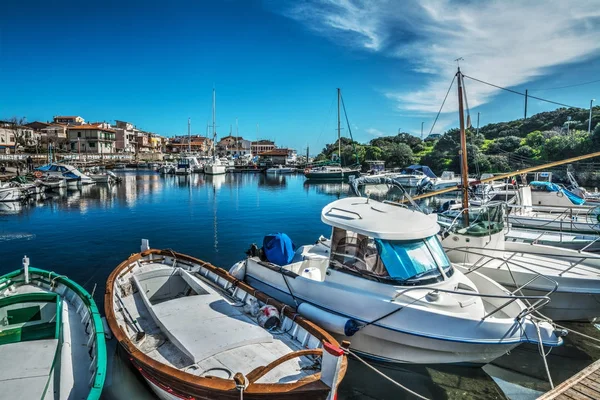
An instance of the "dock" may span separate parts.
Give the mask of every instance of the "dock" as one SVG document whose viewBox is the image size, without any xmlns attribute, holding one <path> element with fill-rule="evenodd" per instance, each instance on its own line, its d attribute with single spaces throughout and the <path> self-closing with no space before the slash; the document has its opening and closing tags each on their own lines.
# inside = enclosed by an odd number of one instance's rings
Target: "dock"
<svg viewBox="0 0 600 400">
<path fill-rule="evenodd" d="M 537 400 L 551 400 L 555 399 L 560 400 L 581 400 L 600 399 L 600 360 L 598 360 L 564 382 L 557 386 L 552 390 L 540 396 Z"/>
</svg>

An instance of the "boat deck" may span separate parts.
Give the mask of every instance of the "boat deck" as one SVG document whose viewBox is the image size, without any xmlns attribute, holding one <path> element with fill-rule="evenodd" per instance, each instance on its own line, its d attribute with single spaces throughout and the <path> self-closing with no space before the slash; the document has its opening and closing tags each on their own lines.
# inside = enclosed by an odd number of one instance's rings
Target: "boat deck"
<svg viewBox="0 0 600 400">
<path fill-rule="evenodd" d="M 298 343 L 294 342 L 289 335 L 279 331 L 270 332 L 262 328 L 251 318 L 243 312 L 243 308 L 211 289 L 209 293 L 177 298 L 152 305 L 152 312 L 147 308 L 141 295 L 138 291 L 122 298 L 125 307 L 141 331 L 145 332 L 145 337 L 136 344 L 138 348 L 152 358 L 162 363 L 199 376 L 213 376 L 228 378 L 238 372 L 245 374 L 260 366 L 264 366 L 286 354 L 301 349 Z M 313 365 L 312 359 L 302 357 L 287 361 L 264 376 L 257 382 L 293 382 L 309 375 L 305 369 Z M 123 319 L 123 313 L 117 312 L 117 319 Z M 137 331 L 129 323 L 130 333 Z M 135 344 L 135 333 L 130 337 Z M 203 288 L 208 286 L 202 282 Z"/>
<path fill-rule="evenodd" d="M 592 364 L 550 391 L 537 398 L 539 400 L 591 400 L 600 398 L 600 360 L 599 360 Z"/>
<path fill-rule="evenodd" d="M 0 394 L 0 399 L 22 400 L 39 399 L 54 399 L 54 372 L 52 368 L 58 346 L 58 339 L 47 339 L 41 340 L 13 343 L 0 346 L 0 383 L 2 387 Z"/>
</svg>

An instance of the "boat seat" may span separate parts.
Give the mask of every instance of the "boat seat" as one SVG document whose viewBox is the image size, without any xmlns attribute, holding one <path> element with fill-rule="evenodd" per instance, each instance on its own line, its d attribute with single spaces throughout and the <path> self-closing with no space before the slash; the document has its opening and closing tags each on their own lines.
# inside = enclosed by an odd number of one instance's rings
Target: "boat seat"
<svg viewBox="0 0 600 400">
<path fill-rule="evenodd" d="M 2 387 L 0 394 L 0 399 L 23 400 L 46 398 L 45 392 L 53 392 L 52 367 L 57 351 L 58 339 L 45 339 L 0 345 L 0 383 Z"/>
<path fill-rule="evenodd" d="M 152 305 L 145 301 L 158 325 L 171 342 L 196 363 L 222 352 L 246 345 L 273 342 L 273 337 L 269 332 L 259 326 L 248 316 L 244 313 L 242 307 L 235 307 L 227 302 L 210 288 L 200 283 L 209 293 L 177 298 Z"/>
</svg>

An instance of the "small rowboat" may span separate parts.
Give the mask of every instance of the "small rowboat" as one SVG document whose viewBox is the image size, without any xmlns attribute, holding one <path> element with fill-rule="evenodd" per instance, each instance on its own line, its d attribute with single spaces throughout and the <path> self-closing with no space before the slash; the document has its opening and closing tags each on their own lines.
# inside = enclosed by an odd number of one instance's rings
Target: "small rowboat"
<svg viewBox="0 0 600 400">
<path fill-rule="evenodd" d="M 117 267 L 108 278 L 105 297 L 105 311 L 108 323 L 115 337 L 128 354 L 131 361 L 160 399 L 334 399 L 338 385 L 345 374 L 347 361 L 344 351 L 335 339 L 319 327 L 298 315 L 292 308 L 267 297 L 223 270 L 193 257 L 167 250 L 149 249 L 147 241 L 142 241 L 142 252 L 131 256 Z"/>
<path fill-rule="evenodd" d="M 0 380 L 2 384 L 0 399 L 31 399 L 56 400 L 79 399 L 96 400 L 100 398 L 105 379 L 107 359 L 103 325 L 100 315 L 91 295 L 80 286 L 66 277 L 36 268 L 29 268 L 29 261 L 26 256 L 23 261 L 23 268 L 0 277 L 0 319 L 2 323 L 0 334 Z"/>
</svg>

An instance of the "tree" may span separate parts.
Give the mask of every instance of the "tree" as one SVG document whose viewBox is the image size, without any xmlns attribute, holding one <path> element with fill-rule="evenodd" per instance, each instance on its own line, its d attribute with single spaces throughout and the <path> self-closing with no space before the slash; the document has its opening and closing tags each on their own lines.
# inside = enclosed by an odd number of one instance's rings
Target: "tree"
<svg viewBox="0 0 600 400">
<path fill-rule="evenodd" d="M 15 153 L 19 146 L 25 146 L 26 144 L 24 134 L 24 125 L 26 122 L 26 117 L 21 117 L 21 118 L 13 116 L 5 121 L 8 122 L 8 130 L 12 132 L 15 140 Z"/>
</svg>

